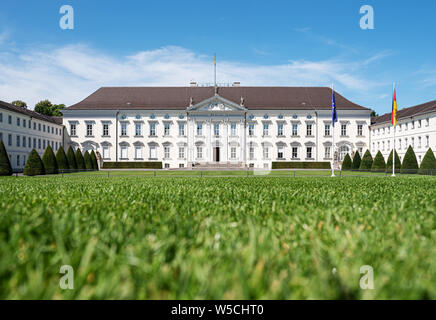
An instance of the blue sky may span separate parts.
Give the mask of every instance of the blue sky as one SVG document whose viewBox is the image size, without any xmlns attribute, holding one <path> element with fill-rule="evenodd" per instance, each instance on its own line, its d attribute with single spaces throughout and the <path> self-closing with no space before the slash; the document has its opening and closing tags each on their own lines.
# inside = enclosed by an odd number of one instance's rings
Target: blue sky
<svg viewBox="0 0 436 320">
<path fill-rule="evenodd" d="M 47 98 L 56 103 L 72 104 L 81 100 L 101 86 L 170 85 L 186 85 L 192 80 L 203 82 L 213 82 L 213 53 L 218 53 L 218 82 L 241 81 L 242 85 L 326 86 L 334 82 L 336 90 L 354 102 L 374 109 L 380 114 L 391 111 L 392 81 L 397 83 L 398 104 L 401 108 L 436 99 L 436 2 L 427 0 L 409 1 L 380 0 L 376 1 L 341 0 L 277 1 L 108 1 L 87 0 L 65 1 L 30 1 L 3 0 L 0 9 L 0 100 L 22 99 L 32 106 L 39 100 Z M 59 26 L 59 8 L 66 3 L 74 8 L 74 30 L 62 30 Z M 359 12 L 361 5 L 371 5 L 375 12 L 375 30 L 362 30 L 359 25 L 361 16 Z"/>
</svg>

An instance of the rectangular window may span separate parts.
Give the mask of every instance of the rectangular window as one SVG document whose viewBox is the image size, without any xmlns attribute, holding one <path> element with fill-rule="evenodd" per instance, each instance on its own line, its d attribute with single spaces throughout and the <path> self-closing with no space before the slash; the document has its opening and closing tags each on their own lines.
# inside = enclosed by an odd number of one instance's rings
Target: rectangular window
<svg viewBox="0 0 436 320">
<path fill-rule="evenodd" d="M 34 138 L 33 141 L 33 148 L 36 149 L 36 138 Z"/>
<path fill-rule="evenodd" d="M 231 147 L 231 159 L 236 159 L 236 147 Z"/>
<path fill-rule="evenodd" d="M 249 130 L 248 129 L 249 136 L 253 136 L 254 134 L 254 124 L 250 123 L 248 128 Z"/>
<path fill-rule="evenodd" d="M 412 137 L 411 140 L 411 144 L 412 148 L 416 147 L 414 145 L 414 137 Z"/>
<path fill-rule="evenodd" d="M 87 130 L 86 132 L 87 136 L 93 136 L 93 125 L 91 124 L 87 124 L 86 126 Z"/>
<path fill-rule="evenodd" d="M 179 159 L 184 159 L 185 157 L 185 147 L 179 147 Z"/>
<path fill-rule="evenodd" d="M 26 119 L 23 119 L 23 127 L 26 128 Z"/>
<path fill-rule="evenodd" d="M 156 136 L 156 124 L 155 122 L 151 122 L 149 125 L 150 132 L 149 133 L 150 136 Z"/>
<path fill-rule="evenodd" d="M 283 123 L 279 123 L 278 126 L 278 136 L 283 136 L 283 127 L 284 129 Z"/>
<path fill-rule="evenodd" d="M 307 159 L 312 159 L 312 147 L 307 147 L 306 151 Z"/>
<path fill-rule="evenodd" d="M 428 128 L 429 124 L 429 118 L 427 118 L 426 121 L 426 125 Z"/>
<path fill-rule="evenodd" d="M 70 135 L 72 136 L 76 136 L 76 124 L 72 124 L 74 123 L 70 124 Z M 35 126 L 35 123 L 34 124 Z"/>
<path fill-rule="evenodd" d="M 297 159 L 298 157 L 298 147 L 292 147 L 292 157 L 293 159 Z"/>
<path fill-rule="evenodd" d="M 312 136 L 312 124 L 307 124 L 307 128 L 306 133 L 307 136 Z"/>
<path fill-rule="evenodd" d="M 429 146 L 429 137 L 427 134 L 426 139 L 426 148 L 430 147 Z"/>
<path fill-rule="evenodd" d="M 36 124 L 37 123 L 33 122 L 33 129 L 36 130 Z"/>
<path fill-rule="evenodd" d="M 203 157 L 203 148 L 201 146 L 197 146 L 197 159 L 202 159 Z"/>
<path fill-rule="evenodd" d="M 179 123 L 179 136 L 185 136 L 185 124 L 183 123 Z"/>
<path fill-rule="evenodd" d="M 400 138 L 398 141 L 398 150 L 401 150 L 402 142 L 402 141 Z"/>
<path fill-rule="evenodd" d="M 20 125 L 20 119 L 21 118 L 17 117 L 17 121 L 16 121 L 18 128 Z"/>
<path fill-rule="evenodd" d="M 10 114 L 8 117 L 8 124 L 10 124 L 11 126 L 12 122 L 12 117 Z"/>
<path fill-rule="evenodd" d="M 4 122 L 3 121 L 3 113 L 0 113 L 0 123 Z"/>
<path fill-rule="evenodd" d="M 254 160 L 254 147 L 250 146 L 249 149 L 249 158 L 250 160 Z"/>
<path fill-rule="evenodd" d="M 269 147 L 264 147 L 263 150 L 263 159 L 269 159 Z"/>
<path fill-rule="evenodd" d="M 121 149 L 121 159 L 128 159 L 128 153 L 127 146 L 122 146 Z"/>
<path fill-rule="evenodd" d="M 170 157 L 170 148 L 169 146 L 165 146 L 164 149 L 164 157 L 165 159 L 169 159 Z"/>
<path fill-rule="evenodd" d="M 330 136 L 330 124 L 325 124 L 325 136 Z"/>
<path fill-rule="evenodd" d="M 422 124 L 422 120 L 418 120 L 418 128 L 421 128 Z"/>
<path fill-rule="evenodd" d="M 47 148 L 46 147 L 46 141 L 44 138 L 43 143 L 43 149 Z"/>
<path fill-rule="evenodd" d="M 268 136 L 269 134 L 269 124 L 264 124 L 263 127 L 263 136 Z"/>
<path fill-rule="evenodd" d="M 111 158 L 109 156 L 109 147 L 107 146 L 103 146 L 103 159 L 107 159 Z"/>
<path fill-rule="evenodd" d="M 41 149 L 41 139 L 38 139 L 38 149 Z"/>
<path fill-rule="evenodd" d="M 43 125 L 43 132 L 47 131 L 46 130 L 46 125 Z"/>
<path fill-rule="evenodd" d="M 135 135 L 138 136 L 142 136 L 142 124 L 140 123 L 135 123 Z"/>
<path fill-rule="evenodd" d="M 17 155 L 17 166 L 20 166 L 20 155 Z"/>
<path fill-rule="evenodd" d="M 0 132 L 0 140 L 3 140 L 3 134 L 4 133 Z"/>
<path fill-rule="evenodd" d="M 331 159 L 331 148 L 330 146 L 326 146 L 325 149 L 325 156 L 324 154 L 325 159 Z"/>
<path fill-rule="evenodd" d="M 388 140 L 387 143 L 387 148 L 389 152 L 390 149 L 390 140 Z"/>
<path fill-rule="evenodd" d="M 298 124 L 292 124 L 292 136 L 298 136 Z"/>
<path fill-rule="evenodd" d="M 231 136 L 235 136 L 237 135 L 236 130 L 236 123 L 231 123 L 230 127 L 231 129 Z"/>
<path fill-rule="evenodd" d="M 121 123 L 121 136 L 127 136 L 127 123 Z"/>
<path fill-rule="evenodd" d="M 359 136 L 363 136 L 363 126 L 362 124 L 358 124 L 357 127 L 357 135 Z"/>
<path fill-rule="evenodd" d="M 421 148 L 422 144 L 422 138 L 420 137 L 418 137 L 418 148 Z"/>
<path fill-rule="evenodd" d="M 12 136 L 10 133 L 8 136 L 8 146 L 12 146 Z"/>
<path fill-rule="evenodd" d="M 165 122 L 164 125 L 164 134 L 165 136 L 169 136 L 170 134 L 170 124 L 169 122 Z"/>
<path fill-rule="evenodd" d="M 55 129 L 56 135 L 58 135 L 58 128 Z"/>
<path fill-rule="evenodd" d="M 142 159 L 142 147 L 140 146 L 135 146 L 135 159 Z"/>
<path fill-rule="evenodd" d="M 198 136 L 202 136 L 203 134 L 202 128 L 203 129 L 202 123 L 197 123 L 197 134 Z"/>
<path fill-rule="evenodd" d="M 58 150 L 58 142 L 56 142 L 55 146 L 56 144 L 56 150 Z"/>
<path fill-rule="evenodd" d="M 109 124 L 105 123 L 103 125 L 103 136 L 109 136 Z"/>
<path fill-rule="evenodd" d="M 341 136 L 347 136 L 347 126 L 346 124 L 342 124 L 341 127 Z"/>
<path fill-rule="evenodd" d="M 17 134 L 16 141 L 16 147 L 20 147 L 20 140 L 22 138 L 18 135 Z"/>
<path fill-rule="evenodd" d="M 214 123 L 213 128 L 214 126 L 214 136 L 219 136 L 220 134 L 220 124 L 218 123 Z"/>
<path fill-rule="evenodd" d="M 385 143 L 383 140 L 382 145 L 382 151 L 386 150 L 385 149 Z"/>
<path fill-rule="evenodd" d="M 278 146 L 278 159 L 284 159 L 284 150 L 283 146 Z"/>
</svg>

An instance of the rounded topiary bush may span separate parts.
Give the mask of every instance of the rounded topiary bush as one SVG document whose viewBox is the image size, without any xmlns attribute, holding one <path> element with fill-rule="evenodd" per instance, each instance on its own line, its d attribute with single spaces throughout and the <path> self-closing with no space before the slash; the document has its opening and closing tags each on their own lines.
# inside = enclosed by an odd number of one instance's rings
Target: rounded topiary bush
<svg viewBox="0 0 436 320">
<path fill-rule="evenodd" d="M 76 151 L 75 155 L 77 167 L 78 170 L 85 170 L 86 168 L 86 167 L 85 163 L 84 158 L 80 149 L 79 147 Z"/>
<path fill-rule="evenodd" d="M 369 150 L 367 150 L 364 155 L 361 161 L 360 167 L 359 170 L 366 171 L 367 171 L 371 170 L 373 162 L 373 159 L 371 154 Z"/>
<path fill-rule="evenodd" d="M 38 153 L 33 148 L 28 157 L 26 164 L 24 168 L 23 174 L 28 176 L 43 175 L 45 174 L 45 170 L 44 165 Z"/>
<path fill-rule="evenodd" d="M 58 172 L 58 167 L 55 155 L 50 145 L 48 145 L 43 155 L 42 159 L 43 165 L 44 163 L 45 173 L 48 174 L 57 174 Z"/>
<path fill-rule="evenodd" d="M 352 161 L 350 155 L 349 156 L 348 152 L 344 158 L 342 165 L 342 170 L 351 170 L 352 168 L 352 164 L 353 166 Z"/>
<path fill-rule="evenodd" d="M 419 170 L 419 174 L 428 175 L 436 175 L 436 159 L 433 152 L 431 148 L 429 148 L 423 159 Z"/>
<path fill-rule="evenodd" d="M 62 146 L 58 149 L 58 150 L 56 154 L 56 159 L 58 166 L 59 171 L 64 171 L 69 169 L 69 165 L 68 162 L 67 157 L 64 150 Z"/>
<path fill-rule="evenodd" d="M 2 140 L 0 140 L 0 176 L 8 176 L 12 175 L 12 169 L 9 158 Z"/>
<path fill-rule="evenodd" d="M 359 170 L 361 163 L 361 157 L 359 152 L 357 150 L 356 152 L 353 159 L 353 170 Z"/>
<path fill-rule="evenodd" d="M 95 170 L 99 170 L 96 154 L 95 153 L 93 149 L 90 155 L 91 155 L 91 157 L 94 171 Z"/>
<path fill-rule="evenodd" d="M 91 157 L 88 151 L 86 151 L 84 155 L 85 168 L 88 170 L 93 170 L 92 158 Z"/>
<path fill-rule="evenodd" d="M 67 157 L 69 168 L 69 169 L 73 171 L 78 169 L 76 159 L 75 154 L 71 146 L 70 145 L 67 151 Z"/>
<path fill-rule="evenodd" d="M 413 149 L 410 145 L 405 155 L 403 161 L 401 168 L 401 173 L 410 174 L 414 174 L 418 172 L 418 163 Z"/>
<path fill-rule="evenodd" d="M 392 172 L 393 162 L 393 151 L 391 151 L 390 155 L 389 155 L 386 167 L 386 171 L 388 172 Z M 395 171 L 398 172 L 400 171 L 401 167 L 401 161 L 395 149 Z"/>
<path fill-rule="evenodd" d="M 381 152 L 379 150 L 378 153 L 376 155 L 372 164 L 371 171 L 374 172 L 385 172 L 386 170 L 386 163 L 384 158 Z"/>
</svg>

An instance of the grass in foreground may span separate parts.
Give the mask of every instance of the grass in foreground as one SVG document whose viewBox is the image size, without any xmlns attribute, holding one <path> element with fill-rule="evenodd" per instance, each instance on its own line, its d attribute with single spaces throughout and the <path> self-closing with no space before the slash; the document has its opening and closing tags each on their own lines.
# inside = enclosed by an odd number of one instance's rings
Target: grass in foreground
<svg viewBox="0 0 436 320">
<path fill-rule="evenodd" d="M 436 298 L 436 179 L 429 177 L 401 178 L 294 179 L 284 178 L 252 178 L 248 179 L 218 178 L 214 179 L 186 178 L 151 179 L 144 177 L 99 178 L 89 177 L 39 178 L 10 177 L 0 179 L 0 299 L 71 298 L 84 299 L 95 298 L 188 299 L 247 299 L 342 298 L 417 299 Z M 59 267 L 66 264 L 75 267 L 75 289 L 71 291 L 59 289 Z M 375 289 L 366 291 L 359 289 L 361 265 L 372 265 L 375 273 Z"/>
</svg>

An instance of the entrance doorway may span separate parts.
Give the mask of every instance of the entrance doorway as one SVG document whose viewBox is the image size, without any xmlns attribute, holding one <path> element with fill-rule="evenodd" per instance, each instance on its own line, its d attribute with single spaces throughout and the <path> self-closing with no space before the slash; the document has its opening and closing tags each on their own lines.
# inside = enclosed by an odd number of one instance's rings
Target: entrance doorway
<svg viewBox="0 0 436 320">
<path fill-rule="evenodd" d="M 219 162 L 220 160 L 220 148 L 218 147 L 214 147 L 213 150 L 213 158 L 215 162 Z"/>
</svg>

